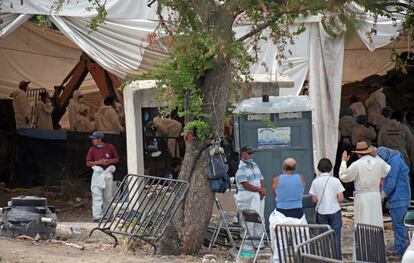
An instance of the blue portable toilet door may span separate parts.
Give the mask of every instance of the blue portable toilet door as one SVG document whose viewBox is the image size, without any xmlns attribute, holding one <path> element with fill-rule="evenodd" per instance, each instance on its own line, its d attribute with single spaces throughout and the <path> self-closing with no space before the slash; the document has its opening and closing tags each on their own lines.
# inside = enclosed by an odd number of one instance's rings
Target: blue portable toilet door
<svg viewBox="0 0 414 263">
<path fill-rule="evenodd" d="M 272 121 L 275 127 L 269 127 L 267 121 L 260 120 L 260 116 L 252 117 L 245 114 L 235 116 L 235 128 L 236 147 L 248 144 L 256 149 L 254 159 L 259 166 L 264 177 L 266 189 L 265 208 L 265 219 L 268 227 L 268 223 L 269 216 L 276 206 L 274 196 L 272 192 L 272 183 L 274 176 L 282 174 L 282 161 L 289 157 L 294 158 L 297 162 L 297 172 L 304 175 L 306 183 L 304 195 L 308 194 L 311 183 L 314 177 L 313 154 L 311 111 L 293 115 L 295 118 L 285 118 L 280 113 L 262 114 L 264 118 Z M 305 196 L 304 203 L 305 212 L 308 222 L 312 222 L 314 211 L 314 204 L 309 200 L 310 196 Z M 281 137 L 274 140 L 267 138 L 263 138 L 263 132 L 268 132 L 274 134 L 269 136 Z M 270 141 L 269 146 L 263 141 Z"/>
</svg>

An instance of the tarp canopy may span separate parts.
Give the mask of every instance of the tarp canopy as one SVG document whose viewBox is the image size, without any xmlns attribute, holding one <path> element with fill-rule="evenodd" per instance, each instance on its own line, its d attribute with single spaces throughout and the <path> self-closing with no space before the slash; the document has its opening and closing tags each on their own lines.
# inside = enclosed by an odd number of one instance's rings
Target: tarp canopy
<svg viewBox="0 0 414 263">
<path fill-rule="evenodd" d="M 366 61 L 356 48 L 352 51 L 355 57 L 344 65 L 345 41 L 343 35 L 336 37 L 331 36 L 326 33 L 320 16 L 316 16 L 297 21 L 305 24 L 306 32 L 296 37 L 293 44 L 288 44 L 285 49 L 287 59 L 279 66 L 276 57 L 278 51 L 272 40 L 264 41 L 260 43 L 261 50 L 258 63 L 252 66 L 252 74 L 285 74 L 291 77 L 295 83 L 295 89 L 281 90 L 281 95 L 298 95 L 305 79 L 309 78 L 309 91 L 313 106 L 313 125 L 315 160 L 325 157 L 335 159 L 340 101 L 342 83 L 348 76 L 351 81 L 364 78 L 368 74 L 383 72 L 392 66 L 388 55 L 382 54 L 382 59 Z M 1 14 L 2 18 L 0 37 L 4 37 L 12 32 L 33 14 L 50 15 L 53 22 L 63 34 L 103 67 L 122 78 L 137 73 L 147 53 L 150 53 L 154 61 L 160 60 L 167 57 L 167 51 L 160 41 L 154 49 L 149 43 L 147 36 L 155 30 L 158 24 L 155 4 L 148 8 L 147 1 L 125 0 L 116 0 L 108 1 L 106 8 L 108 13 L 105 23 L 101 24 L 97 32 L 91 32 L 87 27 L 90 18 L 96 15 L 96 9 L 88 8 L 92 2 L 86 0 L 76 1 L 55 1 L 61 6 L 51 6 L 50 1 L 44 0 L 24 1 L 23 5 L 17 5 L 13 0 L 2 0 L 1 11 L 10 14 Z M 401 20 L 398 16 L 395 21 L 384 17 L 375 18 L 361 9 L 360 18 L 363 26 L 359 29 L 358 35 L 369 51 L 384 47 L 390 43 L 392 39 L 397 33 Z M 242 25 L 234 28 L 236 35 L 244 34 L 251 29 L 251 25 Z M 246 44 L 252 53 L 252 44 L 246 39 Z M 369 70 L 358 70 L 358 68 L 369 68 Z M 346 75 L 343 79 L 343 70 Z M 268 34 L 265 30 L 262 34 Z"/>
</svg>

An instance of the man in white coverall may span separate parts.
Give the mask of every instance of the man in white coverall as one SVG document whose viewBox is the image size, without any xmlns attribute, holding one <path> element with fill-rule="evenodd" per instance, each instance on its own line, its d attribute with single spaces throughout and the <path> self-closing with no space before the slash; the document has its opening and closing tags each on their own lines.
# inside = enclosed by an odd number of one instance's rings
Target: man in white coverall
<svg viewBox="0 0 414 263">
<path fill-rule="evenodd" d="M 12 94 L 13 100 L 13 107 L 15 114 L 16 128 L 29 128 L 31 127 L 30 120 L 31 113 L 31 109 L 27 96 L 27 89 L 28 91 L 30 81 L 21 80 L 19 84 L 19 89 L 15 90 Z"/>
<path fill-rule="evenodd" d="M 117 112 L 115 110 L 113 106 L 114 102 L 114 98 L 112 97 L 107 97 L 104 101 L 104 103 L 98 110 L 95 115 L 95 121 L 96 129 L 105 133 L 115 134 L 119 134 L 120 132 L 124 130 L 120 122 L 119 116 Z"/>
<path fill-rule="evenodd" d="M 68 107 L 68 114 L 70 129 L 72 131 L 74 130 L 75 122 L 76 122 L 76 118 L 79 114 L 79 110 L 83 107 L 84 108 L 88 108 L 87 106 L 83 104 L 83 95 L 80 90 L 76 90 L 73 93 L 73 95 L 72 99 L 70 99 Z"/>
<path fill-rule="evenodd" d="M 264 199 L 266 192 L 264 184 L 264 178 L 257 164 L 253 160 L 253 149 L 247 145 L 243 145 L 240 150 L 240 163 L 235 178 L 238 191 L 235 197 L 238 210 L 246 210 L 248 209 L 257 211 L 261 216 L 262 220 L 264 220 Z M 255 223 L 248 223 L 249 233 L 255 236 L 261 236 L 262 232 L 261 226 Z M 246 242 L 243 249 L 248 250 L 254 249 L 250 246 L 250 242 Z"/>
<path fill-rule="evenodd" d="M 103 142 L 104 134 L 99 131 L 95 131 L 89 136 L 92 141 L 93 146 L 89 150 L 86 159 L 86 165 L 93 169 L 91 184 L 92 200 L 92 213 L 94 222 L 98 222 L 103 216 L 104 209 L 109 205 L 113 194 L 112 186 L 113 182 L 113 173 L 116 169 L 114 165 L 119 162 L 119 156 L 114 146 L 111 144 Z"/>
<path fill-rule="evenodd" d="M 367 110 L 368 118 L 368 122 L 374 125 L 381 114 L 382 109 L 387 106 L 386 105 L 386 97 L 384 93 L 383 92 L 383 88 L 379 88 L 374 92 L 366 99 L 365 104 Z"/>
</svg>

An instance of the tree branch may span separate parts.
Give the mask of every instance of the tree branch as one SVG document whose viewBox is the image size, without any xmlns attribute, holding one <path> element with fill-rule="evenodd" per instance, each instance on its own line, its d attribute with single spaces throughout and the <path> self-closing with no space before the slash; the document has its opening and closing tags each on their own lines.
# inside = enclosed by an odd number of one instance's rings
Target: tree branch
<svg viewBox="0 0 414 263">
<path fill-rule="evenodd" d="M 270 21 L 263 23 L 259 25 L 254 29 L 248 33 L 244 35 L 235 41 L 241 42 L 253 36 L 258 33 L 259 33 L 271 25 L 272 22 L 275 22 L 273 21 Z"/>
<path fill-rule="evenodd" d="M 389 2 L 385 3 L 381 3 L 375 4 L 373 5 L 379 9 L 382 9 L 387 11 L 389 11 L 385 9 L 388 7 L 399 7 L 407 9 L 411 11 L 414 11 L 414 3 L 412 2 L 408 3 L 402 2 Z"/>
</svg>

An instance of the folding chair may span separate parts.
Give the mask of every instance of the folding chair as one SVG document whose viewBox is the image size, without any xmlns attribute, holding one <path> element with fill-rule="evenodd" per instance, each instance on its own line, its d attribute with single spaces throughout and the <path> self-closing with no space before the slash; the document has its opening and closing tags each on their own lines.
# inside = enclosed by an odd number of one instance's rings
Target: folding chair
<svg viewBox="0 0 414 263">
<path fill-rule="evenodd" d="M 404 217 L 404 225 L 408 230 L 408 234 L 410 242 L 413 236 L 414 230 L 414 210 L 410 210 L 409 212 L 408 210 Z"/>
<path fill-rule="evenodd" d="M 242 210 L 238 212 L 241 213 L 245 228 L 245 229 L 238 253 L 236 258 L 236 262 L 237 262 L 239 257 L 245 241 L 251 241 L 254 248 L 253 240 L 254 241 L 260 240 L 260 241 L 256 250 L 255 256 L 253 262 L 254 263 L 255 263 L 257 259 L 261 249 L 262 244 L 264 244 L 264 238 L 266 238 L 267 243 L 267 247 L 269 247 L 273 256 L 273 251 L 271 246 L 270 244 L 270 240 L 266 231 L 266 228 L 264 223 L 260 215 L 257 211 L 248 209 L 249 210 Z M 247 225 L 249 223 L 253 223 L 260 224 L 262 228 L 262 232 L 261 236 L 254 236 L 252 233 L 251 234 Z"/>
<path fill-rule="evenodd" d="M 215 244 L 221 229 L 224 228 L 231 244 L 233 248 L 234 246 L 235 248 L 235 243 L 232 236 L 229 226 L 228 221 L 228 217 L 226 213 L 225 213 L 221 204 L 217 198 L 215 198 L 215 203 L 220 214 L 220 220 L 218 226 L 214 231 L 208 248 L 210 251 Z"/>
</svg>

